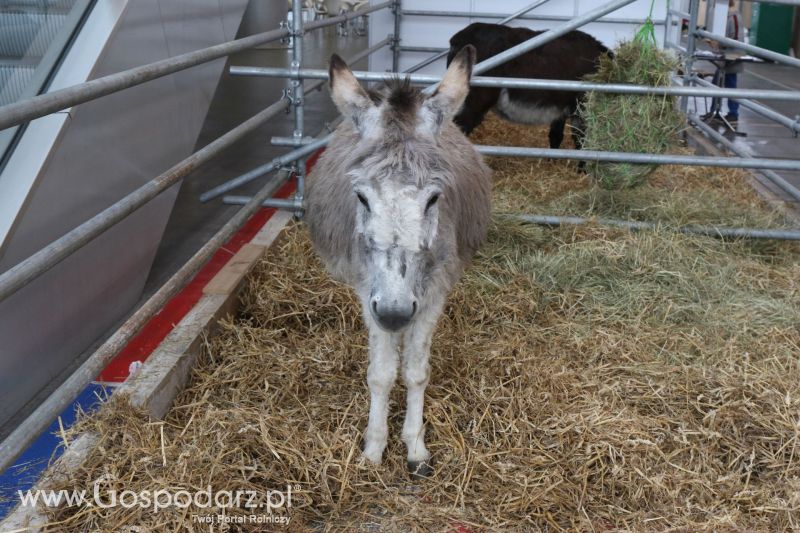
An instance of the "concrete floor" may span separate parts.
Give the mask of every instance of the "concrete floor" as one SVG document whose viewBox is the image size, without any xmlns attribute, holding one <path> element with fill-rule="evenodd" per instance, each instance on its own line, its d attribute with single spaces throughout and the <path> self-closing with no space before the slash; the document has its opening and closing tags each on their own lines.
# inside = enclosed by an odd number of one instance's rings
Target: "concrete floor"
<svg viewBox="0 0 800 533">
<path fill-rule="evenodd" d="M 800 159 L 800 141 L 789 129 L 766 118 L 740 105 L 737 130 L 746 136 L 736 135 L 720 124 L 716 124 L 718 130 L 754 157 Z M 738 74 L 738 87 L 745 89 L 760 89 L 800 91 L 800 71 L 790 66 L 766 63 L 747 63 L 743 73 Z M 798 116 L 800 109 L 796 102 L 770 100 L 758 102 L 788 117 Z M 759 178 L 760 182 L 775 195 L 799 208 L 800 204 L 791 200 L 783 191 L 765 179 Z M 690 109 L 696 109 L 701 115 L 705 114 L 711 102 L 700 98 L 690 98 Z M 800 189 L 800 171 L 776 171 L 779 175 Z M 727 102 L 723 102 L 722 114 L 727 114 Z"/>
<path fill-rule="evenodd" d="M 200 248 L 241 207 L 222 204 L 221 198 L 203 204 L 197 199 L 200 194 L 213 187 L 267 162 L 291 148 L 271 146 L 270 137 L 291 135 L 293 130 L 293 116 L 287 114 L 276 117 L 254 133 L 184 179 L 147 282 L 143 299 L 152 294 Z M 284 80 L 264 78 L 230 76 L 226 70 L 218 86 L 195 148 L 199 149 L 279 99 L 285 84 Z M 304 66 L 310 68 L 326 68 L 331 53 L 335 52 L 346 58 L 368 46 L 368 39 L 351 31 L 348 36 L 337 36 L 335 26 L 306 34 L 304 41 Z M 305 100 L 305 135 L 316 136 L 326 124 L 338 115 L 326 89 L 308 94 Z M 290 49 L 272 46 L 243 52 L 229 57 L 229 65 L 276 67 L 289 67 Z M 231 193 L 249 195 L 254 193 L 264 184 L 264 179 L 258 179 Z M 366 70 L 367 60 L 362 60 L 353 67 Z"/>
</svg>

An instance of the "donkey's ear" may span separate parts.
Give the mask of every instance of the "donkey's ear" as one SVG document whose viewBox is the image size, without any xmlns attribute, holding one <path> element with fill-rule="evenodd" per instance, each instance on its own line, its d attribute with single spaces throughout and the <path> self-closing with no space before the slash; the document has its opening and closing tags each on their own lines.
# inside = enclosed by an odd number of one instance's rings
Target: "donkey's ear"
<svg viewBox="0 0 800 533">
<path fill-rule="evenodd" d="M 355 77 L 345 61 L 338 54 L 333 54 L 330 60 L 329 75 L 332 98 L 341 114 L 352 120 L 359 132 L 363 135 L 373 114 L 371 111 L 375 109 L 374 103 Z"/>
<path fill-rule="evenodd" d="M 437 90 L 426 100 L 421 108 L 422 126 L 429 128 L 432 133 L 437 134 L 445 121 L 450 120 L 459 112 L 469 92 L 469 82 L 476 59 L 476 50 L 474 46 L 468 44 L 458 52 L 452 60 Z"/>
</svg>

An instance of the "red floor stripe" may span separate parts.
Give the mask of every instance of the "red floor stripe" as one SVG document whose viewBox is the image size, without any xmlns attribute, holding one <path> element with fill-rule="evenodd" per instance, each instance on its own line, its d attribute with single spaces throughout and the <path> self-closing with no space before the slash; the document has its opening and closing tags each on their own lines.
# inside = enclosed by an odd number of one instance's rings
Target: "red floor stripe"
<svg viewBox="0 0 800 533">
<path fill-rule="evenodd" d="M 98 376 L 97 381 L 114 383 L 124 381 L 128 376 L 131 363 L 138 361 L 144 362 L 163 340 L 201 298 L 205 286 L 243 245 L 249 242 L 266 223 L 276 210 L 269 208 L 263 208 L 256 212 L 234 236 L 213 255 L 211 259 L 180 292 L 171 299 L 160 312 L 155 315 Z M 286 198 L 294 191 L 294 184 L 291 180 L 279 190 L 275 197 Z M 308 160 L 316 161 L 316 156 Z"/>
</svg>

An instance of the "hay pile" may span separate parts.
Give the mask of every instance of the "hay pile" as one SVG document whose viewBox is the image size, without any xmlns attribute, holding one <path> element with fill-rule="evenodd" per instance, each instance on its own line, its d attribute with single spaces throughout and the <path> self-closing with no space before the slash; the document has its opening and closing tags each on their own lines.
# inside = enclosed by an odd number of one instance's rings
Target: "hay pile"
<svg viewBox="0 0 800 533">
<path fill-rule="evenodd" d="M 101 433 L 101 447 L 68 488 L 85 487 L 106 473 L 108 486 L 135 490 L 169 488 L 260 491 L 297 486 L 289 526 L 235 526 L 230 531 L 765 531 L 780 531 L 800 527 L 800 280 L 799 249 L 793 244 L 730 242 L 658 232 L 633 233 L 592 227 L 552 230 L 496 219 L 481 254 L 451 296 L 433 341 L 432 374 L 426 405 L 428 444 L 436 462 L 435 476 L 419 483 L 408 480 L 400 435 L 405 392 L 399 385 L 392 395 L 389 444 L 382 467 L 360 463 L 359 448 L 368 410 L 366 339 L 357 302 L 349 290 L 328 278 L 313 255 L 303 226 L 293 225 L 260 265 L 243 296 L 243 312 L 211 340 L 187 387 L 163 423 L 151 421 L 116 401 L 99 416 L 82 424 Z M 624 214 L 646 220 L 778 224 L 781 218 L 768 214 L 736 170 L 660 169 L 649 184 L 617 196 L 587 187 L 587 179 L 563 163 L 516 159 L 491 159 L 496 172 L 496 209 L 585 214 Z M 210 531 L 190 521 L 197 510 L 167 509 L 160 511 L 86 508 L 53 512 L 56 531 Z M 476 142 L 505 143 L 507 137 L 546 147 L 546 132 L 490 121 L 476 133 Z"/>
<path fill-rule="evenodd" d="M 585 140 L 584 147 L 589 150 L 628 152 L 666 153 L 675 142 L 676 134 L 684 125 L 684 117 L 677 111 L 674 97 L 589 92 L 579 111 L 584 123 Z M 677 67 L 677 61 L 648 40 L 638 38 L 620 44 L 614 51 L 614 57 L 602 56 L 597 73 L 586 78 L 593 82 L 630 84 L 654 86 L 667 86 L 671 84 L 670 77 Z M 602 187 L 613 190 L 634 187 L 642 182 L 657 166 L 625 163 L 589 162 L 586 168 Z"/>
</svg>

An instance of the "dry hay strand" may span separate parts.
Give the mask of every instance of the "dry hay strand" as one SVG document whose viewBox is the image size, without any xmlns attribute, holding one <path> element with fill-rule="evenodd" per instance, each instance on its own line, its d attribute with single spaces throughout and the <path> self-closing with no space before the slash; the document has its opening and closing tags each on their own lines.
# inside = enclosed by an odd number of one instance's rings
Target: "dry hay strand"
<svg viewBox="0 0 800 533">
<path fill-rule="evenodd" d="M 636 233 L 592 227 L 548 230 L 496 217 L 487 243 L 450 297 L 432 343 L 432 377 L 426 395 L 427 442 L 435 460 L 435 475 L 424 481 L 409 481 L 401 435 L 405 390 L 399 385 L 390 397 L 390 441 L 381 467 L 361 463 L 359 449 L 368 411 L 366 338 L 353 292 L 328 277 L 313 254 L 304 227 L 294 224 L 261 262 L 242 295 L 242 312 L 209 342 L 186 387 L 163 422 L 154 422 L 117 399 L 78 428 L 97 432 L 101 442 L 67 488 L 86 487 L 105 474 L 105 486 L 131 490 L 173 489 L 266 490 L 297 487 L 288 526 L 239 526 L 212 531 L 451 531 L 463 526 L 473 531 L 780 531 L 800 527 L 800 330 L 800 265 L 797 245 L 778 242 L 762 249 L 746 241 L 725 241 L 660 231 Z M 218 511 L 174 508 L 160 510 L 61 508 L 51 514 L 57 531 L 210 531 L 191 522 L 191 515 Z M 625 207 L 608 207 L 608 197 L 589 188 L 526 200 L 530 207 L 583 205 L 574 198 L 596 198 L 591 209 L 624 210 L 647 219 L 677 217 L 684 199 L 667 173 L 647 186 L 662 193 L 663 200 L 626 190 Z M 688 171 L 684 194 L 720 202 L 726 209 L 704 216 L 732 223 L 745 217 L 774 222 L 739 179 Z M 556 163 L 544 163 L 516 179 L 561 187 L 561 176 L 542 175 L 542 168 L 555 169 Z M 506 211 L 524 202 L 497 185 L 497 209 Z M 494 159 L 500 179 L 511 186 L 512 174 Z"/>
<path fill-rule="evenodd" d="M 584 147 L 589 150 L 625 152 L 666 153 L 674 144 L 678 133 L 685 123 L 685 118 L 677 111 L 675 98 L 669 96 L 602 93 L 589 91 L 578 110 L 584 122 Z M 619 44 L 612 57 L 603 55 L 596 73 L 588 76 L 586 80 L 603 83 L 615 83 L 660 86 L 670 86 L 670 76 L 677 66 L 677 62 L 673 56 L 644 40 L 635 39 Z M 600 162 L 587 162 L 587 170 L 603 188 L 612 189 L 630 188 L 642 183 L 657 166 L 640 164 Z"/>
</svg>

